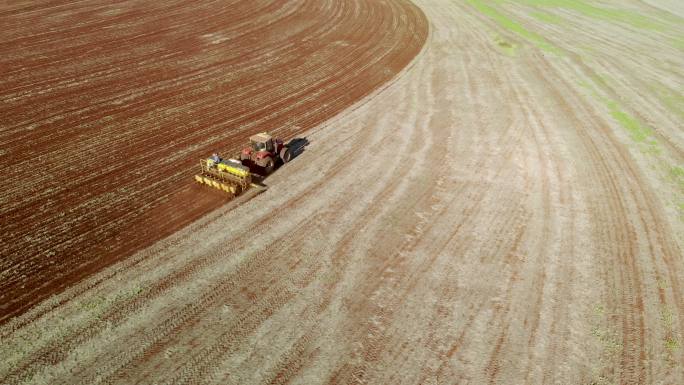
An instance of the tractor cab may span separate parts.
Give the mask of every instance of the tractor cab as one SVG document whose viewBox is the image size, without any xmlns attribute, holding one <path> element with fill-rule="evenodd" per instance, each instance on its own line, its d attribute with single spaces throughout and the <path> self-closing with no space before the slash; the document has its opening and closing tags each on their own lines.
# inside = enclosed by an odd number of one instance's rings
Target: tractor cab
<svg viewBox="0 0 684 385">
<path fill-rule="evenodd" d="M 273 140 L 271 136 L 265 133 L 260 133 L 250 137 L 250 145 L 253 151 L 257 152 L 262 151 L 266 151 L 270 153 L 274 153 L 275 151 Z"/>
</svg>

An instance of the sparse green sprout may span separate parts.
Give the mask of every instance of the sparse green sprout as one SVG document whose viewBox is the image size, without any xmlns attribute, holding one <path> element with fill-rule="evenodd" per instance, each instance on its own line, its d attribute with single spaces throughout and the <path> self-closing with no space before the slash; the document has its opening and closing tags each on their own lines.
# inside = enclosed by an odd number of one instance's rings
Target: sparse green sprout
<svg viewBox="0 0 684 385">
<path fill-rule="evenodd" d="M 682 190 L 684 190 L 684 167 L 676 166 L 670 168 L 670 175 L 677 186 L 678 187 Z"/>
<path fill-rule="evenodd" d="M 679 342 L 675 339 L 671 337 L 666 339 L 665 346 L 669 351 L 676 351 L 678 348 L 679 350 Z"/>
<path fill-rule="evenodd" d="M 98 296 L 88 301 L 81 302 L 80 306 L 82 310 L 90 311 L 94 310 L 106 303 L 106 298 L 102 296 Z"/>
<path fill-rule="evenodd" d="M 659 289 L 665 289 L 668 287 L 667 283 L 664 279 L 660 278 L 656 279 L 656 281 Z M 666 310 L 668 309 L 663 309 Z"/>
<path fill-rule="evenodd" d="M 673 319 L 673 315 L 671 311 L 666 307 L 664 307 L 661 311 L 661 320 L 665 326 L 665 327 L 669 327 L 668 328 L 672 326 Z"/>
<path fill-rule="evenodd" d="M 622 350 L 622 345 L 619 341 L 617 337 L 608 331 L 604 330 L 597 326 L 592 329 L 591 334 L 597 338 L 601 343 L 606 351 L 612 353 L 616 353 Z"/>
<path fill-rule="evenodd" d="M 603 306 L 601 305 L 596 305 L 594 309 L 594 312 L 598 315 L 603 315 L 603 314 L 605 310 Z"/>
</svg>

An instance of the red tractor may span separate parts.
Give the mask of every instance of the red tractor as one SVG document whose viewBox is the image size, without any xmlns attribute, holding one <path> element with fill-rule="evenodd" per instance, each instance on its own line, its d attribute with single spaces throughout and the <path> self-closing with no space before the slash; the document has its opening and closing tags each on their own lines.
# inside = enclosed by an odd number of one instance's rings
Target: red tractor
<svg viewBox="0 0 684 385">
<path fill-rule="evenodd" d="M 243 149 L 240 155 L 240 161 L 245 165 L 250 167 L 257 166 L 261 168 L 265 175 L 269 175 L 274 169 L 277 163 L 281 162 L 285 163 L 289 162 L 292 156 L 289 146 L 285 145 L 283 141 L 279 139 L 274 139 L 267 133 L 260 133 L 250 137 L 250 146 Z"/>
</svg>

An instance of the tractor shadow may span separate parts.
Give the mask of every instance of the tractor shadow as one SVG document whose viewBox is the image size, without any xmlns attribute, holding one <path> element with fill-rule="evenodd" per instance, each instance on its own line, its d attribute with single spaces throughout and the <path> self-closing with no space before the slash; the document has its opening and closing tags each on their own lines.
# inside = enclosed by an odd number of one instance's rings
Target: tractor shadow
<svg viewBox="0 0 684 385">
<path fill-rule="evenodd" d="M 305 137 L 301 137 L 303 138 L 295 138 L 290 141 L 287 145 L 292 155 L 292 159 L 296 158 L 299 155 L 304 152 L 306 146 L 310 144 L 309 140 Z"/>
</svg>

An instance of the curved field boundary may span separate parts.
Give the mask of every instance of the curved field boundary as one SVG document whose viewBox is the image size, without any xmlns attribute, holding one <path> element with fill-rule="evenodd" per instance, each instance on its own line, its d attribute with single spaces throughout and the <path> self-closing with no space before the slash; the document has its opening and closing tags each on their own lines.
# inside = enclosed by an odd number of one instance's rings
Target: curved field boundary
<svg viewBox="0 0 684 385">
<path fill-rule="evenodd" d="M 0 87 L 0 168 L 8 182 L 0 192 L 0 256 L 0 324 L 68 285 L 170 234 L 225 203 L 225 197 L 192 185 L 191 178 L 197 159 L 216 149 L 233 153 L 255 132 L 270 131 L 289 139 L 339 113 L 390 80 L 421 50 L 429 31 L 424 13 L 408 1 L 345 0 L 341 1 L 256 1 L 249 2 L 175 1 L 161 3 L 130 1 L 111 2 L 97 1 L 6 4 L 0 7 L 5 26 L 0 43 L 0 67 L 3 71 Z"/>
</svg>

